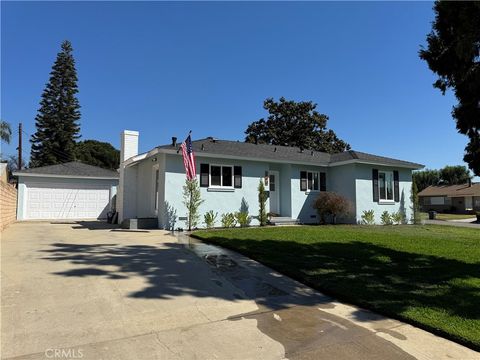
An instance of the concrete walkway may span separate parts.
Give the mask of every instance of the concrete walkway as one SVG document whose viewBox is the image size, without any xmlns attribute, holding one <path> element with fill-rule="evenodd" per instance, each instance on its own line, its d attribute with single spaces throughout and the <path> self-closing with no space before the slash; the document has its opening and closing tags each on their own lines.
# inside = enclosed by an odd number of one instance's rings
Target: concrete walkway
<svg viewBox="0 0 480 360">
<path fill-rule="evenodd" d="M 190 243 L 187 237 L 178 239 L 162 231 L 136 232 L 112 230 L 100 223 L 55 224 L 30 222 L 11 225 L 1 236 L 2 325 L 1 354 L 3 359 L 165 359 L 380 359 L 479 359 L 479 353 L 416 328 L 333 300 L 240 255 L 200 243 Z"/>
<path fill-rule="evenodd" d="M 449 221 L 439 220 L 425 220 L 425 224 L 438 225 L 450 226 L 463 227 L 476 228 L 480 230 L 480 223 L 476 222 L 473 218 L 471 222 L 456 220 Z"/>
</svg>

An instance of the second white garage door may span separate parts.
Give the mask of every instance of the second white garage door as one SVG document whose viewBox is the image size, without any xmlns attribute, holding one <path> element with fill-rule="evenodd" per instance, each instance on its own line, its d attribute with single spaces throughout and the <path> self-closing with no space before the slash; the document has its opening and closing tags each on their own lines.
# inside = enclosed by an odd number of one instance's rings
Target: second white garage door
<svg viewBox="0 0 480 360">
<path fill-rule="evenodd" d="M 26 199 L 26 218 L 31 220 L 36 219 L 90 219 L 105 218 L 109 208 L 110 188 L 92 185 L 88 185 L 79 183 L 63 184 L 41 184 L 29 183 L 26 189 L 27 194 Z"/>
</svg>

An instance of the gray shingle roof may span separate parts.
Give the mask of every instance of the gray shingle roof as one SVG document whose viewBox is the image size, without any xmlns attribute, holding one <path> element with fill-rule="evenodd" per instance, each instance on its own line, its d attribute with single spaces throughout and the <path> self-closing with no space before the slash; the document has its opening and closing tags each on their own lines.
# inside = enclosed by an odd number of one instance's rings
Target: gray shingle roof
<svg viewBox="0 0 480 360">
<path fill-rule="evenodd" d="M 118 178 L 119 176 L 118 172 L 91 165 L 85 164 L 76 160 L 71 162 L 27 169 L 15 172 L 14 173 L 15 176 L 22 175 L 49 175 L 70 176 L 74 177 L 78 176 L 85 177 L 91 177 L 96 178 L 100 177 L 111 178 Z"/>
<path fill-rule="evenodd" d="M 273 145 L 247 143 L 238 141 L 221 140 L 210 138 L 196 140 L 191 143 L 197 156 L 201 156 L 202 152 L 212 154 L 240 157 L 248 159 L 256 159 L 273 160 L 289 162 L 293 162 L 310 163 L 314 165 L 326 166 L 345 161 L 354 160 L 382 165 L 403 166 L 403 167 L 420 168 L 424 165 L 411 162 L 384 157 L 351 150 L 336 154 L 330 154 L 318 151 L 302 150 L 297 147 L 292 147 Z M 174 150 L 178 150 L 178 144 L 176 148 L 170 144 L 168 145 L 159 146 L 160 149 Z"/>
</svg>

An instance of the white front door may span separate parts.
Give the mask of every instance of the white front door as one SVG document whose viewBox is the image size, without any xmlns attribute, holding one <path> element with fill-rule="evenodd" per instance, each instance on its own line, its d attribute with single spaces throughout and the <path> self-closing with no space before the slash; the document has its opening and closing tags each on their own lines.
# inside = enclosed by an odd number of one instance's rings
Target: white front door
<svg viewBox="0 0 480 360">
<path fill-rule="evenodd" d="M 280 214 L 280 197 L 279 199 L 280 189 L 279 172 L 277 171 L 269 171 L 269 185 L 270 213 L 279 214 Z"/>
</svg>

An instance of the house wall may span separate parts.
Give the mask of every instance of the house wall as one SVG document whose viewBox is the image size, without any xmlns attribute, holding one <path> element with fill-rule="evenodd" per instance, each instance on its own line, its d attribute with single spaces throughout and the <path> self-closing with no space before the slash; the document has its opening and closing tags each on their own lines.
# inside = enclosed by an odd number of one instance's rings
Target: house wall
<svg viewBox="0 0 480 360">
<path fill-rule="evenodd" d="M 115 195 L 117 195 L 117 187 L 119 183 L 119 180 L 113 179 L 100 179 L 78 178 L 47 177 L 35 176 L 36 177 L 29 176 L 18 176 L 17 217 L 18 221 L 26 219 L 26 205 L 28 186 L 31 184 L 45 184 L 49 185 L 54 184 L 79 184 L 105 186 L 110 186 L 110 205 L 112 205 L 112 200 Z"/>
<path fill-rule="evenodd" d="M 328 169 L 324 167 L 300 165 L 291 165 L 291 170 L 290 174 L 291 182 L 290 186 L 291 196 L 292 212 L 291 217 L 298 220 L 302 223 L 318 223 L 318 216 L 316 211 L 313 207 L 313 203 L 320 193 L 319 191 L 300 191 L 300 171 L 309 171 L 324 172 L 326 173 L 327 189 L 328 190 L 329 173 Z"/>
<path fill-rule="evenodd" d="M 388 211 L 389 213 L 401 211 L 405 212 L 408 222 L 412 218 L 411 199 L 410 200 L 411 195 L 412 177 L 410 169 L 406 169 L 373 165 L 359 164 L 355 164 L 356 208 L 356 221 L 361 223 L 361 218 L 363 211 L 374 210 L 376 223 L 381 224 L 381 215 L 384 211 Z M 391 171 L 398 170 L 399 172 L 399 181 L 400 201 L 389 204 L 383 204 L 373 201 L 372 168 L 373 169 Z"/>
<path fill-rule="evenodd" d="M 216 226 L 220 226 L 220 218 L 223 213 L 239 211 L 243 199 L 248 205 L 250 215 L 258 215 L 258 194 L 257 189 L 260 179 L 264 177 L 265 173 L 269 168 L 268 163 L 214 158 L 203 158 L 197 155 L 196 160 L 196 164 L 197 178 L 200 174 L 200 164 L 204 163 L 213 164 L 242 166 L 242 189 L 230 189 L 227 191 L 221 191 L 208 188 L 200 188 L 201 192 L 201 196 L 204 201 L 200 207 L 199 211 L 200 215 L 200 222 L 199 227 L 204 227 L 203 217 L 206 212 L 212 210 L 218 214 Z M 186 221 L 179 218 L 186 218 L 187 214 L 187 210 L 183 203 L 183 187 L 185 183 L 185 171 L 183 161 L 181 155 L 165 154 L 165 189 L 163 213 L 159 215 L 160 226 L 166 228 L 179 227 L 186 228 Z M 254 219 L 251 225 L 257 225 L 258 221 Z M 267 212 L 268 210 L 268 200 L 267 202 Z"/>
<path fill-rule="evenodd" d="M 139 164 L 133 166 L 125 167 L 122 164 L 120 167 L 120 179 L 118 192 L 117 197 L 118 221 L 120 223 L 125 219 L 137 217 L 137 181 L 138 168 Z"/>
<path fill-rule="evenodd" d="M 355 169 L 356 164 L 348 164 L 329 168 L 329 172 L 327 175 L 327 191 L 335 192 L 345 197 L 350 203 L 351 208 L 348 215 L 338 218 L 337 221 L 343 223 L 356 223 L 356 167 Z"/>
</svg>

